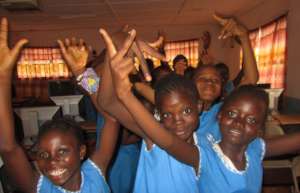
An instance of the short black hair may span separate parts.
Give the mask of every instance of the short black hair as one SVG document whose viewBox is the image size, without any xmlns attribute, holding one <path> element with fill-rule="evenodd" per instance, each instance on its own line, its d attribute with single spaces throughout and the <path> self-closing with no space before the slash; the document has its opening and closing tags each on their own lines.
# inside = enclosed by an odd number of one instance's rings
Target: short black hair
<svg viewBox="0 0 300 193">
<path fill-rule="evenodd" d="M 84 141 L 84 136 L 82 130 L 83 129 L 79 126 L 77 122 L 75 122 L 72 118 L 68 117 L 62 117 L 64 118 L 60 118 L 46 121 L 40 128 L 39 131 L 37 141 L 39 144 L 40 139 L 44 136 L 51 131 L 55 131 L 65 133 L 69 133 L 71 134 L 77 139 L 78 143 L 79 146 L 83 145 L 85 140 Z"/>
<path fill-rule="evenodd" d="M 242 96 L 247 96 L 255 99 L 262 102 L 265 106 L 265 109 L 261 109 L 265 111 L 265 116 L 264 118 L 266 119 L 268 113 L 269 99 L 267 92 L 253 84 L 249 84 L 247 85 L 243 85 L 234 90 L 232 93 L 225 98 L 222 106 L 220 110 L 221 111 L 227 107 L 231 102 L 238 100 Z"/>
<path fill-rule="evenodd" d="M 198 74 L 204 70 L 205 69 L 210 68 L 215 69 L 218 74 L 219 74 L 220 79 L 222 79 L 222 76 L 220 72 L 216 67 L 215 65 L 207 64 L 200 64 L 202 65 L 198 65 L 197 67 L 194 71 L 193 75 L 193 79 L 195 79 L 198 75 Z"/>
<path fill-rule="evenodd" d="M 175 91 L 177 91 L 181 92 L 189 97 L 193 102 L 197 103 L 199 98 L 198 92 L 196 87 L 194 83 L 189 79 L 181 75 L 175 74 L 173 72 L 159 80 L 155 86 L 155 106 L 159 108 L 162 97 Z"/>
<path fill-rule="evenodd" d="M 227 65 L 223 63 L 218 63 L 216 64 L 215 65 L 216 69 L 219 70 L 220 73 L 222 77 L 222 81 L 223 81 L 227 82 L 229 78 L 229 69 Z"/>
<path fill-rule="evenodd" d="M 177 56 L 173 59 L 173 65 L 175 65 L 178 61 L 183 60 L 187 63 L 188 63 L 188 61 L 186 57 L 184 55 L 180 54 L 179 55 L 175 55 Z"/>
</svg>

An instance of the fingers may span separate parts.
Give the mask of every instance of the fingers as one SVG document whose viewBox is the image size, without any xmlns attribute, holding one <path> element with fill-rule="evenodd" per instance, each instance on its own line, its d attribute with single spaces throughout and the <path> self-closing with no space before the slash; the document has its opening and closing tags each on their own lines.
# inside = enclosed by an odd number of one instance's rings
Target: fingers
<svg viewBox="0 0 300 193">
<path fill-rule="evenodd" d="M 7 17 L 6 19 L 5 17 L 1 19 L 0 34 L 0 43 L 3 44 L 7 44 L 7 40 L 8 28 L 8 24 Z"/>
<path fill-rule="evenodd" d="M 127 78 L 130 73 L 132 72 L 133 68 L 135 68 L 134 63 L 132 58 L 128 57 L 125 58 L 121 61 L 123 62 L 117 63 L 111 63 L 113 71 L 116 73 L 117 73 L 123 78 Z"/>
<path fill-rule="evenodd" d="M 151 81 L 152 78 L 151 77 L 147 63 L 148 62 L 146 62 L 141 49 L 138 43 L 134 43 L 132 46 L 132 49 L 138 59 L 140 63 L 140 67 L 142 71 L 146 81 Z"/>
<path fill-rule="evenodd" d="M 105 43 L 108 53 L 109 57 L 112 58 L 117 54 L 117 51 L 115 45 L 114 45 L 112 40 L 108 33 L 103 29 L 101 28 L 99 31 L 99 32 L 101 35 Z"/>
<path fill-rule="evenodd" d="M 227 25 L 226 24 L 228 20 L 228 19 L 223 18 L 218 15 L 215 13 L 213 15 L 214 19 L 222 25 L 225 26 L 223 25 Z"/>
<path fill-rule="evenodd" d="M 221 32 L 218 38 L 221 39 L 227 39 L 225 38 L 235 35 L 233 34 L 236 26 L 236 22 L 232 19 L 227 20 L 227 23 L 226 23 L 221 31 Z"/>
<path fill-rule="evenodd" d="M 61 40 L 57 40 L 57 44 L 58 43 L 61 50 L 64 55 L 66 52 L 66 48 L 64 44 Z"/>
<path fill-rule="evenodd" d="M 65 45 L 67 48 L 71 46 L 71 42 L 69 38 L 66 38 L 65 41 Z"/>
<path fill-rule="evenodd" d="M 128 36 L 123 44 L 122 48 L 119 51 L 117 55 L 117 57 L 124 57 L 128 51 L 132 44 L 136 36 L 136 32 L 134 29 L 128 32 L 129 36 Z"/>
<path fill-rule="evenodd" d="M 26 39 L 22 39 L 18 41 L 15 45 L 12 50 L 12 54 L 13 56 L 17 56 L 19 53 L 22 47 L 27 43 L 28 43 L 28 40 Z"/>
</svg>

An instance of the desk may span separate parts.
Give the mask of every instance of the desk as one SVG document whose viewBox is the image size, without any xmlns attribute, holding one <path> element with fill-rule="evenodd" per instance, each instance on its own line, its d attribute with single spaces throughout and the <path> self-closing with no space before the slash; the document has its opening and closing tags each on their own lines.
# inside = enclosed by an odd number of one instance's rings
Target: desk
<svg viewBox="0 0 300 193">
<path fill-rule="evenodd" d="M 86 121 L 82 121 L 84 122 L 79 122 L 79 126 L 83 129 L 84 132 L 89 133 L 96 133 L 96 122 Z"/>
<path fill-rule="evenodd" d="M 300 124 L 300 114 L 275 114 L 277 115 L 272 115 L 274 119 L 278 120 L 281 125 L 291 125 Z"/>
</svg>

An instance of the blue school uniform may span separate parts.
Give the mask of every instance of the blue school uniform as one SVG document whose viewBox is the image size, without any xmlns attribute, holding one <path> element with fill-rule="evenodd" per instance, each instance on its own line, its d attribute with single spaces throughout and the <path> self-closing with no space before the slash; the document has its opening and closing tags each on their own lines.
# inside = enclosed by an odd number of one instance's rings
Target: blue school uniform
<svg viewBox="0 0 300 193">
<path fill-rule="evenodd" d="M 120 145 L 119 149 L 117 153 L 115 161 L 113 163 L 111 168 L 108 173 L 108 182 L 110 186 L 113 193 L 132 193 L 135 180 L 140 150 L 140 143 L 134 143 L 136 144 L 124 145 Z"/>
<path fill-rule="evenodd" d="M 92 160 L 88 159 L 82 164 L 81 169 L 81 176 L 82 180 L 81 184 L 80 189 L 79 191 L 74 191 L 74 192 L 87 193 L 110 193 L 110 190 L 100 169 Z M 73 191 L 70 191 L 66 190 L 59 186 L 54 185 L 46 176 L 42 175 L 41 175 L 38 182 L 37 189 L 36 193 L 70 193 Z"/>
<path fill-rule="evenodd" d="M 221 138 L 221 134 L 219 128 L 217 119 L 217 115 L 219 111 L 221 106 L 222 106 L 222 102 L 220 102 L 215 104 L 207 111 L 203 111 L 200 117 L 200 125 L 198 129 L 196 131 L 197 136 L 199 139 L 203 137 L 206 137 L 207 134 L 209 134 L 213 135 L 214 138 L 219 140 Z M 203 140 L 199 140 L 200 143 Z"/>
<path fill-rule="evenodd" d="M 198 178 L 193 167 L 190 166 L 178 161 L 170 155 L 167 152 L 156 145 L 153 145 L 151 150 L 147 149 L 145 141 L 143 141 L 141 149 L 141 153 L 139 162 L 134 189 L 133 193 L 198 193 Z"/>
<path fill-rule="evenodd" d="M 245 170 L 237 170 L 229 158 L 225 155 L 223 153 L 221 149 L 218 145 L 219 141 L 215 141 L 213 137 L 210 134 L 208 137 L 207 143 L 202 143 L 202 146 L 200 148 L 200 154 L 199 173 L 200 177 L 199 186 L 199 191 L 202 193 L 217 193 L 221 192 L 232 193 L 261 193 L 262 177 L 263 170 L 262 165 L 262 161 L 264 156 L 265 150 L 265 145 L 264 141 L 260 138 L 255 139 L 254 141 L 249 144 L 245 154 L 247 162 L 246 165 Z"/>
<path fill-rule="evenodd" d="M 130 193 L 132 192 L 135 180 L 140 150 L 140 143 L 134 143 L 136 144 L 124 145 L 120 145 L 120 146 L 116 154 L 116 157 L 111 167 L 108 171 L 108 183 L 113 193 Z M 96 128 L 97 134 L 97 146 L 98 146 L 100 142 L 99 143 L 100 138 L 99 137 L 102 129 L 104 125 L 104 119 L 101 114 L 98 114 L 97 119 L 97 124 Z"/>
</svg>

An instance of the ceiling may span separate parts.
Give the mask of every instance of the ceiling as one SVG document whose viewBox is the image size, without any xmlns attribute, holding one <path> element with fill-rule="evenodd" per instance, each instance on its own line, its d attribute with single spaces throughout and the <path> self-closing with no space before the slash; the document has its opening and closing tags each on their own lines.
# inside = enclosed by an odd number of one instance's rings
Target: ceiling
<svg viewBox="0 0 300 193">
<path fill-rule="evenodd" d="M 213 23 L 211 15 L 215 12 L 225 15 L 229 15 L 240 16 L 254 9 L 269 0 L 181 0 L 39 0 L 39 10 L 33 11 L 16 11 L 10 12 L 3 8 L 0 8 L 0 16 L 7 16 L 15 28 L 27 26 L 35 27 L 48 26 L 49 30 L 53 26 L 72 26 L 77 25 L 83 27 L 90 27 L 100 23 L 103 26 L 120 26 L 126 24 L 142 27 L 147 26 L 178 25 L 200 25 Z"/>
</svg>

